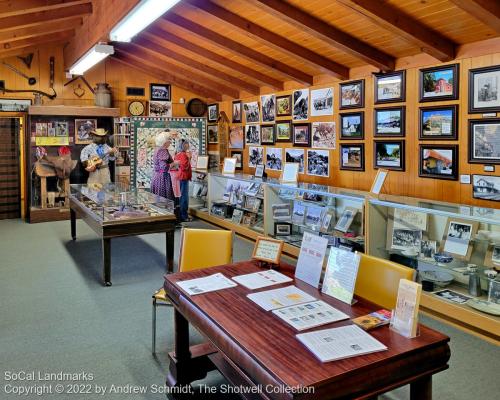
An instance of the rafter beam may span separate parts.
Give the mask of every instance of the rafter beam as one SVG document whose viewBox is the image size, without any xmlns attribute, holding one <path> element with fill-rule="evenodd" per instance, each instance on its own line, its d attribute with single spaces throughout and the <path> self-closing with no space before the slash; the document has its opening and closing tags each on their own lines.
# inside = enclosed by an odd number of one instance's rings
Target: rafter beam
<svg viewBox="0 0 500 400">
<path fill-rule="evenodd" d="M 126 44 L 114 43 L 115 48 L 132 53 L 135 56 L 153 65 L 157 65 L 159 69 L 167 71 L 173 75 L 176 75 L 185 78 L 209 88 L 219 93 L 228 95 L 234 98 L 239 98 L 239 91 L 232 87 L 220 83 L 201 75 L 197 74 L 172 63 L 168 62 L 169 58 L 168 55 L 153 53 L 146 50 L 137 44 L 131 43 Z"/>
<path fill-rule="evenodd" d="M 0 0 L 0 18 L 8 16 L 20 15 L 37 12 L 53 10 L 92 2 L 92 0 L 14 0 Z"/>
<path fill-rule="evenodd" d="M 496 0 L 451 0 L 455 5 L 485 25 L 493 29 L 495 32 L 500 33 L 500 2 Z"/>
<path fill-rule="evenodd" d="M 248 36 L 264 43 L 273 48 L 286 53 L 291 56 L 316 67 L 321 68 L 324 73 L 330 74 L 340 79 L 347 79 L 349 75 L 349 69 L 345 66 L 335 62 L 296 43 L 267 29 L 255 24 L 251 21 L 236 14 L 207 0 L 184 0 L 184 2 L 196 7 L 243 32 Z"/>
<path fill-rule="evenodd" d="M 33 38 L 38 36 L 65 31 L 68 30 L 78 28 L 82 23 L 82 18 L 76 19 L 70 19 L 63 21 L 49 22 L 43 25 L 42 25 L 3 32 L 0 32 L 0 43 L 10 42 L 10 41 Z"/>
<path fill-rule="evenodd" d="M 244 65 L 222 56 L 203 47 L 179 37 L 156 26 L 149 29 L 148 33 L 152 35 L 158 41 L 166 41 L 179 47 L 189 51 L 200 57 L 202 57 L 252 78 L 265 85 L 270 86 L 275 89 L 280 91 L 284 89 L 283 82 Z"/>
<path fill-rule="evenodd" d="M 426 53 L 443 62 L 452 60 L 455 56 L 455 44 L 450 40 L 442 35 L 402 12 L 393 6 L 382 0 L 335 0 L 338 2 L 366 17 L 370 19 L 383 28 L 390 32 L 400 36 L 410 42 L 419 45 L 422 52 Z"/>
<path fill-rule="evenodd" d="M 163 70 L 145 63 L 139 58 L 130 55 L 119 50 L 117 50 L 112 56 L 113 59 L 121 63 L 165 82 L 168 82 L 179 87 L 206 98 L 218 101 L 222 101 L 222 97 L 221 94 L 201 85 L 196 84 L 188 80 L 180 78 Z"/>
<path fill-rule="evenodd" d="M 0 59 L 4 59 L 13 57 L 26 55 L 34 52 L 40 48 L 37 46 L 32 46 L 34 47 L 29 47 L 7 51 L 4 51 L 0 52 Z"/>
<path fill-rule="evenodd" d="M 35 45 L 39 45 L 52 42 L 63 42 L 67 41 L 74 36 L 75 32 L 74 30 L 67 30 L 67 31 L 44 35 L 39 36 L 35 38 L 17 40 L 1 44 L 0 51 L 4 50 L 8 51 L 25 47 L 30 47 Z"/>
<path fill-rule="evenodd" d="M 281 0 L 247 0 L 252 4 L 264 11 L 273 15 L 306 32 L 312 36 L 352 56 L 378 68 L 383 71 L 394 70 L 395 62 L 394 57 L 381 51 L 354 37 L 288 3 Z"/>
<path fill-rule="evenodd" d="M 202 26 L 183 17 L 177 14 L 169 13 L 161 18 L 205 39 L 212 42 L 221 47 L 231 51 L 249 60 L 249 61 L 274 70 L 286 76 L 290 79 L 309 85 L 313 85 L 313 77 L 304 72 L 254 50 Z"/>
</svg>

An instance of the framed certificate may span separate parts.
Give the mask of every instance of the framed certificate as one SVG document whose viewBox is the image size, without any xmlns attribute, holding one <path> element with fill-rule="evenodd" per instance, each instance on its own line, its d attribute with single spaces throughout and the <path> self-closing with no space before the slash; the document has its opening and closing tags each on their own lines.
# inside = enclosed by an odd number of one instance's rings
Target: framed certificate
<svg viewBox="0 0 500 400">
<path fill-rule="evenodd" d="M 208 169 L 208 165 L 209 157 L 207 156 L 198 156 L 197 160 L 196 169 L 203 170 L 204 170 Z"/>
<path fill-rule="evenodd" d="M 228 157 L 224 158 L 223 170 L 222 173 L 225 174 L 233 174 L 235 173 L 237 160 L 236 158 L 226 158 Z"/>
<path fill-rule="evenodd" d="M 370 191 L 372 193 L 378 195 L 381 191 L 384 184 L 389 171 L 386 169 L 379 168 L 378 170 Z"/>
<path fill-rule="evenodd" d="M 257 237 L 253 253 L 252 258 L 258 260 L 274 264 L 279 264 L 283 246 L 284 242 L 282 240 L 272 239 L 265 237 L 260 236 Z"/>
</svg>

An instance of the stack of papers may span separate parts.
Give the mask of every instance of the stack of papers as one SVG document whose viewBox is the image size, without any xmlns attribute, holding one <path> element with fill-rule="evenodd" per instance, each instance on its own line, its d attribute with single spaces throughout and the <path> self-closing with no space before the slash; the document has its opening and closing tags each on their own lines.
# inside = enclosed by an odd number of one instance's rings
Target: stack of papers
<svg viewBox="0 0 500 400">
<path fill-rule="evenodd" d="M 233 287 L 237 286 L 237 284 L 223 275 L 222 273 L 217 273 L 206 277 L 176 282 L 177 285 L 190 295 L 195 295 L 219 290 Z"/>
<path fill-rule="evenodd" d="M 252 290 L 292 281 L 292 279 L 285 275 L 273 270 L 268 270 L 266 271 L 259 272 L 236 276 L 232 278 L 235 281 L 247 288 Z"/>
<path fill-rule="evenodd" d="M 248 298 L 256 303 L 265 310 L 268 311 L 289 306 L 315 301 L 316 299 L 303 291 L 294 286 L 287 286 L 287 287 L 271 290 L 254 293 L 247 295 Z"/>
</svg>

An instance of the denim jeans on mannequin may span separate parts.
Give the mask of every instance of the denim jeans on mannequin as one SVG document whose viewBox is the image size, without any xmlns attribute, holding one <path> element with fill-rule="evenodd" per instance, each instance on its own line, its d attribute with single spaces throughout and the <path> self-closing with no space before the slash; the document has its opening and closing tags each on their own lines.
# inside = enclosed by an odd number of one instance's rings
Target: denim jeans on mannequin
<svg viewBox="0 0 500 400">
<path fill-rule="evenodd" d="M 189 193 L 189 181 L 187 180 L 181 180 L 180 183 L 180 189 L 181 193 L 180 202 L 180 217 L 181 221 L 187 220 L 188 218 Z"/>
</svg>

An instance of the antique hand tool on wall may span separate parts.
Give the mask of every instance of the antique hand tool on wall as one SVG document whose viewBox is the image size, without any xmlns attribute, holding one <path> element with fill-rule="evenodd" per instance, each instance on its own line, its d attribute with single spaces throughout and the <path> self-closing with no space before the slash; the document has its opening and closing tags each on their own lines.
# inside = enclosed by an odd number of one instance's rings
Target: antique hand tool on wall
<svg viewBox="0 0 500 400">
<path fill-rule="evenodd" d="M 17 74 L 27 79 L 28 80 L 28 84 L 31 86 L 35 85 L 37 83 L 37 79 L 34 77 L 30 77 L 25 74 L 24 73 L 13 66 L 3 61 L 2 64 Z"/>
</svg>

